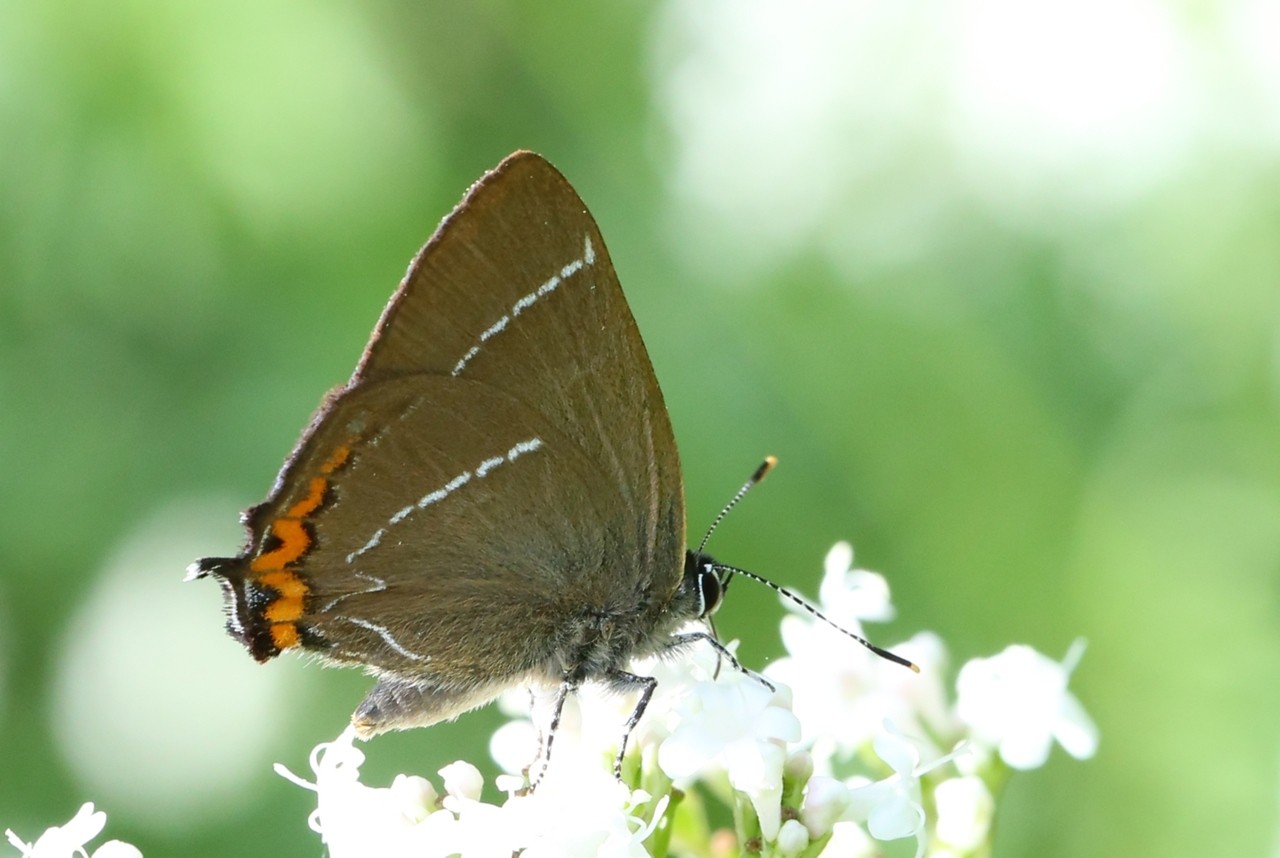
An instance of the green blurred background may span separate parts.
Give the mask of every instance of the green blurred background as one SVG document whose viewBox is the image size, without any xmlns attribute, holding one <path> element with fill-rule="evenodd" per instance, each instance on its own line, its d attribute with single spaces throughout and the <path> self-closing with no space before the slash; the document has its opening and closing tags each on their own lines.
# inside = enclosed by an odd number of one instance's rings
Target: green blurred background
<svg viewBox="0 0 1280 858">
<path fill-rule="evenodd" d="M 110 814 L 107 832 L 156 856 L 320 854 L 305 822 L 313 797 L 271 773 L 273 760 L 305 773 L 308 748 L 338 733 L 369 680 L 287 659 L 259 668 L 222 631 L 217 587 L 179 584 L 186 562 L 240 545 L 237 510 L 260 499 L 324 390 L 344 380 L 409 259 L 471 182 L 515 147 L 540 150 L 571 179 L 598 218 L 662 382 L 684 458 L 691 529 L 698 532 L 766 452 L 782 465 L 716 535 L 715 553 L 812 594 L 831 543 L 853 539 L 860 563 L 889 576 L 900 618 L 874 634 L 883 644 L 932 628 L 951 645 L 954 665 L 1022 641 L 1058 658 L 1077 635 L 1090 645 L 1072 685 L 1102 729 L 1098 758 L 1081 764 L 1056 751 L 1047 768 L 1014 778 L 1001 804 L 998 855 L 1279 855 L 1280 670 L 1280 8 L 1269 0 L 1167 3 L 853 0 L 430 4 L 135 0 L 105 4 L 13 0 L 0 5 L 0 559 L 0 821 L 29 839 L 91 799 Z M 487 709 L 449 725 L 372 742 L 366 782 L 483 757 L 497 714 Z M 779 652 L 776 601 L 741 584 L 717 620 L 757 667 Z"/>
</svg>

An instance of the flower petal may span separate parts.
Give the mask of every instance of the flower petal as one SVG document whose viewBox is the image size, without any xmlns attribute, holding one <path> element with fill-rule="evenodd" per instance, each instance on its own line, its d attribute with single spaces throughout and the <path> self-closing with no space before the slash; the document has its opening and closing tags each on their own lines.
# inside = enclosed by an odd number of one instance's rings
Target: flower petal
<svg viewBox="0 0 1280 858">
<path fill-rule="evenodd" d="M 1070 755 L 1078 759 L 1089 759 L 1095 754 L 1099 743 L 1099 730 L 1095 723 L 1086 712 L 1078 700 L 1072 695 L 1068 694 L 1062 699 L 1059 715 L 1054 732 L 1054 737 Z"/>
<path fill-rule="evenodd" d="M 143 858 L 143 854 L 137 847 L 119 840 L 111 840 L 104 843 L 92 853 L 92 858 Z"/>
</svg>

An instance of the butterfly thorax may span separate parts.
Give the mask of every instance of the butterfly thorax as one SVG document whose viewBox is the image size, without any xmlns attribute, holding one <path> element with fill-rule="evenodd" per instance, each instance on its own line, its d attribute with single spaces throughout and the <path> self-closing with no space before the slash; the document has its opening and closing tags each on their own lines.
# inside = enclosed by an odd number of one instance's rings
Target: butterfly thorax
<svg viewBox="0 0 1280 858">
<path fill-rule="evenodd" d="M 705 618 L 718 607 L 721 590 L 720 582 L 711 568 L 713 562 L 705 554 L 686 552 L 686 559 L 680 581 L 675 591 L 662 600 L 641 598 L 639 604 L 614 604 L 607 607 L 582 609 L 572 620 L 561 624 L 561 632 L 554 650 L 543 671 L 547 680 L 577 683 L 595 680 L 609 681 L 620 672 L 628 672 L 633 659 L 666 654 L 683 644 L 680 631 L 691 622 Z"/>
</svg>

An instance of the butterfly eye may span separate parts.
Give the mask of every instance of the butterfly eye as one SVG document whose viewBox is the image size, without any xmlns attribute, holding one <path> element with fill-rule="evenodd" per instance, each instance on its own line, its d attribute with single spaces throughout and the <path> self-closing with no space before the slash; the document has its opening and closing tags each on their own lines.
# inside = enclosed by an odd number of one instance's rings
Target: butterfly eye
<svg viewBox="0 0 1280 858">
<path fill-rule="evenodd" d="M 724 594 L 724 588 L 712 562 L 706 562 L 699 567 L 697 574 L 697 588 L 699 600 L 697 617 L 701 618 L 707 617 L 714 613 L 720 605 Z"/>
</svg>

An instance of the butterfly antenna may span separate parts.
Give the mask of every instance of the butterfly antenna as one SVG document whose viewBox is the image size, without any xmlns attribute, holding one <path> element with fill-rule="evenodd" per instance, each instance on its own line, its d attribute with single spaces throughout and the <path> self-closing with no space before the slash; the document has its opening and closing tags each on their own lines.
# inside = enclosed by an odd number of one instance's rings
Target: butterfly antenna
<svg viewBox="0 0 1280 858">
<path fill-rule="evenodd" d="M 713 568 L 720 572 L 730 575 L 739 575 L 765 585 L 843 634 L 853 639 L 880 657 L 908 668 L 919 674 L 921 668 L 912 662 L 892 652 L 877 646 L 861 636 L 850 631 L 832 620 L 806 601 L 785 588 L 755 573 L 736 567 L 716 563 Z"/>
<path fill-rule="evenodd" d="M 719 513 L 708 528 L 695 554 L 702 554 L 713 532 L 740 500 L 776 466 L 777 458 L 769 454 Z M 714 567 L 719 574 L 720 584 L 720 598 L 722 598 L 731 579 L 730 571 Z M 708 626 L 712 640 L 718 640 L 718 635 L 710 613 L 703 618 Z M 720 653 L 717 649 L 717 660 L 713 678 L 718 678 L 721 665 Z"/>
<path fill-rule="evenodd" d="M 749 479 L 736 493 L 715 518 L 705 534 L 697 550 L 698 555 L 703 552 L 712 534 L 725 517 L 748 492 L 763 479 L 777 465 L 777 458 L 771 455 L 766 457 Z"/>
</svg>

